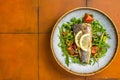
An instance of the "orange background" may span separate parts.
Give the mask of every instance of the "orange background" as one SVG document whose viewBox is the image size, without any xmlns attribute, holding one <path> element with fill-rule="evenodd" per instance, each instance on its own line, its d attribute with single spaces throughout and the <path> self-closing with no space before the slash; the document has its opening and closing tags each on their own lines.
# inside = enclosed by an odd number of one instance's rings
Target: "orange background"
<svg viewBox="0 0 120 80">
<path fill-rule="evenodd" d="M 65 71 L 57 64 L 52 55 L 50 47 L 50 39 L 51 31 L 58 18 L 71 9 L 78 7 L 92 7 L 97 8 L 103 11 L 111 17 L 115 23 L 117 27 L 118 31 L 119 34 L 120 32 L 120 12 L 119 14 L 120 7 L 119 0 L 0 0 L 0 80 L 95 80 L 116 79 L 120 79 L 120 51 L 119 49 L 116 57 L 110 66 L 105 70 L 97 74 L 92 76 L 86 77 L 75 76 L 70 74 Z"/>
</svg>

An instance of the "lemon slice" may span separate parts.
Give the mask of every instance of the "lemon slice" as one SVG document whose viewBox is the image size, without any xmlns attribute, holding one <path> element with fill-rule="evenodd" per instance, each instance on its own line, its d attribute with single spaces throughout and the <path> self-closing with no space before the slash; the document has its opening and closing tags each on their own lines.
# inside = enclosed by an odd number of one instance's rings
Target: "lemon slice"
<svg viewBox="0 0 120 80">
<path fill-rule="evenodd" d="M 80 48 L 80 42 L 79 44 L 80 40 L 80 39 L 82 35 L 82 31 L 79 31 L 75 36 L 75 42 L 78 48 L 79 46 Z"/>
<path fill-rule="evenodd" d="M 85 51 L 88 51 L 90 46 L 91 41 L 90 43 L 91 39 L 90 41 L 90 34 L 88 33 L 83 35 L 82 35 L 80 39 L 80 43 L 79 41 L 80 45 L 80 48 Z"/>
</svg>

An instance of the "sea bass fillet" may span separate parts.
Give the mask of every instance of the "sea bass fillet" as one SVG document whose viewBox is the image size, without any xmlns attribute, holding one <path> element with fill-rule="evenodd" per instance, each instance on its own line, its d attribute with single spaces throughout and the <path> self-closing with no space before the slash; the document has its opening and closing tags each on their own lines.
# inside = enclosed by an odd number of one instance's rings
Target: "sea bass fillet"
<svg viewBox="0 0 120 80">
<path fill-rule="evenodd" d="M 82 50 L 84 49 L 79 48 L 79 53 L 81 60 L 81 62 L 88 63 L 89 63 L 90 59 L 91 52 L 92 40 L 92 29 L 91 24 L 87 23 L 83 23 L 81 24 L 80 24 L 73 26 L 73 31 L 75 35 L 80 31 L 82 31 L 82 35 L 87 34 L 91 34 L 89 36 L 89 40 L 88 41 L 90 42 L 83 41 L 86 42 L 88 45 L 87 51 Z"/>
</svg>

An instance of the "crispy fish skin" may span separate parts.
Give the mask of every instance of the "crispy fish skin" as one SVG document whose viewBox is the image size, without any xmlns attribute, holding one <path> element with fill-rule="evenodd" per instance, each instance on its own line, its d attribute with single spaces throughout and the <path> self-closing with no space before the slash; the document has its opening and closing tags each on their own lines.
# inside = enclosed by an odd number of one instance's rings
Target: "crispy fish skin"
<svg viewBox="0 0 120 80">
<path fill-rule="evenodd" d="M 89 46 L 88 51 L 84 51 L 81 49 L 80 48 L 80 53 L 79 54 L 82 62 L 87 63 L 89 63 L 90 59 L 91 52 L 92 40 L 92 29 L 91 24 L 87 23 L 83 23 L 81 24 L 80 24 L 73 26 L 73 30 L 74 34 L 78 34 L 76 33 L 80 31 L 80 30 L 84 33 L 82 35 L 89 33 L 90 35 Z"/>
<path fill-rule="evenodd" d="M 82 34 L 88 33 L 92 34 L 92 29 L 91 24 L 87 23 L 81 23 L 83 24 L 78 24 L 74 26 L 73 27 L 73 31 L 76 35 L 80 30 L 84 33 Z"/>
</svg>

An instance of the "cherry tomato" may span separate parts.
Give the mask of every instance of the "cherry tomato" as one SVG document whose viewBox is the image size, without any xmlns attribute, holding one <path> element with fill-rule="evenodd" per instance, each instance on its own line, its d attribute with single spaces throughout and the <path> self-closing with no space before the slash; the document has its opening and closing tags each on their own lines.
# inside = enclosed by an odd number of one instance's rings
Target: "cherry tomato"
<svg viewBox="0 0 120 80">
<path fill-rule="evenodd" d="M 98 47 L 97 46 L 93 46 L 92 49 L 92 53 L 93 55 L 97 53 L 98 49 Z"/>
<path fill-rule="evenodd" d="M 84 17 L 84 22 L 89 23 L 93 21 L 94 19 L 90 14 L 86 13 Z"/>
<path fill-rule="evenodd" d="M 71 50 L 72 50 L 72 47 L 71 46 L 66 49 Z"/>
</svg>

